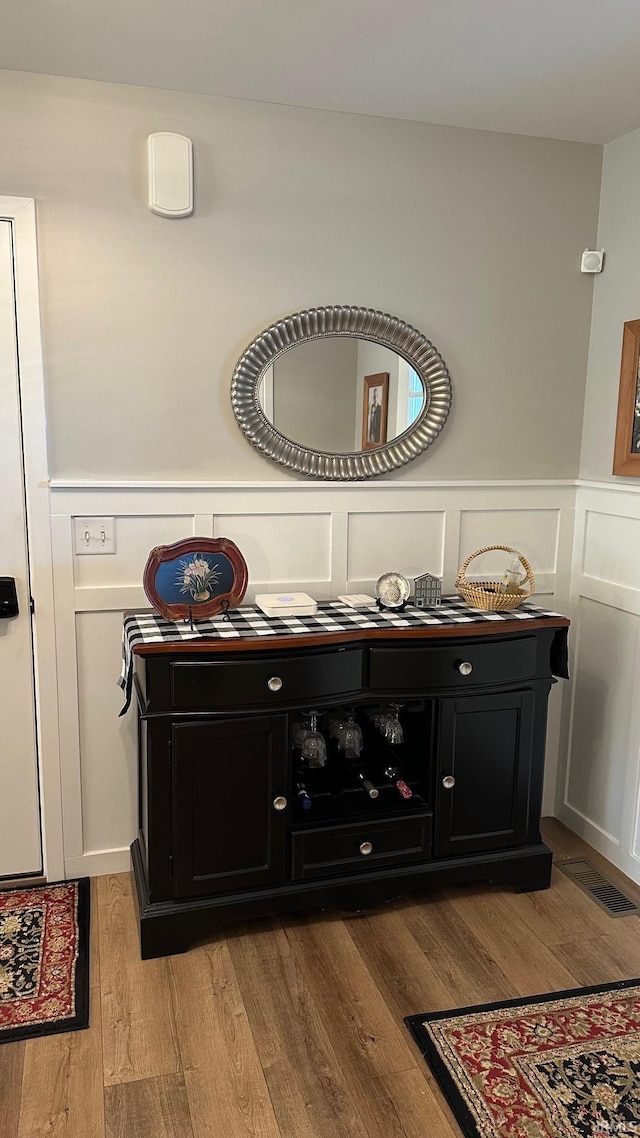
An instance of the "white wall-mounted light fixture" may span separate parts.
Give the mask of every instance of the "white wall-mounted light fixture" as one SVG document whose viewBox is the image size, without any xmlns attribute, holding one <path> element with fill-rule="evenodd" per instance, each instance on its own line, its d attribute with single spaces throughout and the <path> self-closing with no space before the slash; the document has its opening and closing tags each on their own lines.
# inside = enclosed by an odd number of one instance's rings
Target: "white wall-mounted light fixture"
<svg viewBox="0 0 640 1138">
<path fill-rule="evenodd" d="M 193 212 L 193 148 L 191 140 L 184 136 L 168 132 L 157 132 L 148 137 L 148 206 L 151 211 L 161 216 L 171 218 L 180 218 L 190 216 Z"/>
</svg>

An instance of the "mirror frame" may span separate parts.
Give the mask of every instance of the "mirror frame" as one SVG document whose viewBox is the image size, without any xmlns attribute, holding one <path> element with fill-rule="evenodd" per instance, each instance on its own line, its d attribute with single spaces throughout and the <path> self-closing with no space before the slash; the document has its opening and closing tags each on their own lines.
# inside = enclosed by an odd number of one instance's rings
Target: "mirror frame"
<svg viewBox="0 0 640 1138">
<path fill-rule="evenodd" d="M 444 361 L 433 344 L 414 328 L 398 318 L 373 309 L 349 306 L 328 306 L 304 310 L 282 319 L 267 328 L 249 344 L 236 365 L 231 383 L 231 400 L 234 413 L 241 429 L 252 444 L 269 458 L 288 469 L 321 479 L 348 481 L 382 475 L 411 461 L 431 445 L 443 427 L 449 413 L 452 397 L 450 376 Z M 372 450 L 337 453 L 316 450 L 297 443 L 283 435 L 266 417 L 259 402 L 259 389 L 264 372 L 278 357 L 295 345 L 311 340 L 333 336 L 348 336 L 372 341 L 395 351 L 417 372 L 425 388 L 424 405 L 417 419 L 401 434 L 391 441 Z"/>
</svg>

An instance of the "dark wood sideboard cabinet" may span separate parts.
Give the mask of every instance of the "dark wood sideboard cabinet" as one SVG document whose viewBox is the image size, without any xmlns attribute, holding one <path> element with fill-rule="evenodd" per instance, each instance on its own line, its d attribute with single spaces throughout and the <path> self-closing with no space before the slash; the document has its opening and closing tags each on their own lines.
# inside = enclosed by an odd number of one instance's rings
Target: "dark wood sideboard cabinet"
<svg viewBox="0 0 640 1138">
<path fill-rule="evenodd" d="M 551 854 L 539 836 L 548 698 L 560 640 L 566 645 L 567 619 L 560 617 L 407 631 L 393 628 L 365 632 L 278 637 L 269 645 L 257 638 L 241 642 L 202 641 L 138 646 L 134 658 L 139 740 L 139 835 L 131 846 L 143 958 L 179 952 L 227 922 L 284 911 L 318 908 L 361 910 L 436 884 L 486 880 L 513 885 L 519 891 L 543 889 L 550 884 Z M 296 728 L 306 711 L 316 708 L 325 737 L 332 714 L 351 707 L 363 733 L 364 748 L 355 769 L 330 738 L 326 767 L 306 770 L 294 745 Z M 390 704 L 400 705 L 403 742 L 388 743 L 372 716 Z M 397 766 L 413 795 L 405 799 L 384 771 Z M 372 799 L 356 776 L 359 765 L 379 793 Z M 303 809 L 300 782 L 312 801 Z"/>
</svg>

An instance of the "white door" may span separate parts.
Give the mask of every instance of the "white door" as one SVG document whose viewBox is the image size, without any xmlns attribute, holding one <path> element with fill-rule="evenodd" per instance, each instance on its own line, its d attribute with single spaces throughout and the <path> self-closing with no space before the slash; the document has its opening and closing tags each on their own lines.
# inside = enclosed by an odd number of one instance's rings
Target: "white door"
<svg viewBox="0 0 640 1138">
<path fill-rule="evenodd" d="M 0 618 L 0 879 L 42 872 L 34 684 L 34 670 L 22 439 L 22 430 L 16 323 L 16 296 L 11 227 L 9 222 L 0 220 L 0 577 L 15 578 L 20 615 L 8 619 Z"/>
</svg>

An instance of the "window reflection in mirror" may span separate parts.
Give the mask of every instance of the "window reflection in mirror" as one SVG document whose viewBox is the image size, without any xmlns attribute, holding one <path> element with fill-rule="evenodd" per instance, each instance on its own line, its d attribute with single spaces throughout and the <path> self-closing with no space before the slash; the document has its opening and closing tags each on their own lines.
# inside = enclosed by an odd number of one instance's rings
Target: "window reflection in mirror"
<svg viewBox="0 0 640 1138">
<path fill-rule="evenodd" d="M 260 382 L 259 398 L 263 413 L 281 434 L 303 446 L 317 450 L 338 453 L 360 451 L 362 447 L 365 377 L 389 374 L 385 438 L 380 439 L 381 445 L 401 435 L 419 416 L 424 406 L 425 392 L 421 378 L 399 354 L 374 342 L 349 336 L 329 336 L 298 344 L 278 357 L 266 371 Z"/>
</svg>

